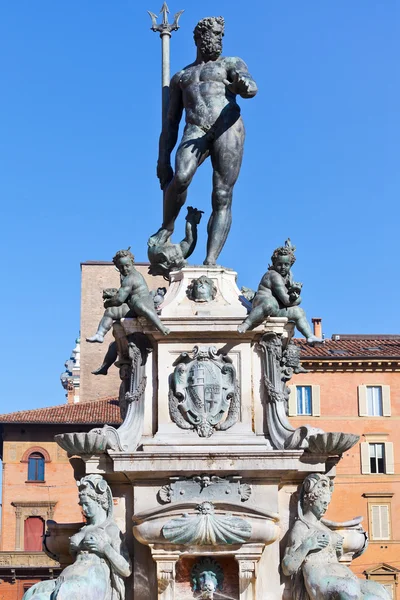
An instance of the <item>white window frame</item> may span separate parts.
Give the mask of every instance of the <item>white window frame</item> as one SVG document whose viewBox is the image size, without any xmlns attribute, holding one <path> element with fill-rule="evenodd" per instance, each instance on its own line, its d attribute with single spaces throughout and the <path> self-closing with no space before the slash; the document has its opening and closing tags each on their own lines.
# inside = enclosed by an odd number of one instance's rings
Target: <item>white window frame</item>
<svg viewBox="0 0 400 600">
<path fill-rule="evenodd" d="M 288 411 L 289 416 L 297 416 L 301 417 L 306 418 L 321 416 L 320 403 L 320 386 L 305 382 L 301 384 L 288 386 L 289 390 Z M 297 387 L 311 387 L 311 414 L 303 415 L 305 414 L 298 414 L 297 409 Z"/>
<path fill-rule="evenodd" d="M 369 383 L 367 384 L 363 384 L 358 386 L 358 406 L 359 416 L 373 418 L 391 417 L 390 385 L 385 385 L 378 383 Z M 369 413 L 368 406 L 367 388 L 374 387 L 381 388 L 382 406 L 382 415 L 372 415 Z"/>
</svg>

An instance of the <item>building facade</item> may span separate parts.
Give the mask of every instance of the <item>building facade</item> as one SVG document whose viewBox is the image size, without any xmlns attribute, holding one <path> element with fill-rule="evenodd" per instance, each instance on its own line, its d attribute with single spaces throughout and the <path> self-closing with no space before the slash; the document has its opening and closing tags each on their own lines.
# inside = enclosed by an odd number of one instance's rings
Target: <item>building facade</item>
<svg viewBox="0 0 400 600">
<path fill-rule="evenodd" d="M 0 454 L 3 464 L 1 537 L 0 542 L 0 600 L 20 600 L 27 589 L 38 581 L 57 577 L 60 572 L 59 564 L 44 553 L 42 547 L 46 521 L 51 520 L 64 523 L 74 523 L 84 521 L 77 500 L 77 490 L 75 478 L 80 476 L 74 469 L 66 453 L 54 441 L 54 435 L 66 431 L 85 431 L 105 423 L 114 424 L 120 423 L 119 408 L 116 399 L 105 399 L 83 405 L 75 404 L 18 412 L 0 416 L 1 427 Z M 75 466 L 79 469 L 79 460 Z"/>
<path fill-rule="evenodd" d="M 400 590 L 398 586 L 400 570 L 400 449 L 400 336 L 336 335 L 322 345 L 310 347 L 302 340 L 295 340 L 301 349 L 302 366 L 310 372 L 295 375 L 290 382 L 289 413 L 291 422 L 296 426 L 307 423 L 327 431 L 340 431 L 359 434 L 360 442 L 344 454 L 337 466 L 335 489 L 327 518 L 337 521 L 344 521 L 360 514 L 364 519 L 363 524 L 369 535 L 369 547 L 366 553 L 353 561 L 352 570 L 359 576 L 378 580 L 386 586 L 392 598 L 400 600 Z"/>
</svg>

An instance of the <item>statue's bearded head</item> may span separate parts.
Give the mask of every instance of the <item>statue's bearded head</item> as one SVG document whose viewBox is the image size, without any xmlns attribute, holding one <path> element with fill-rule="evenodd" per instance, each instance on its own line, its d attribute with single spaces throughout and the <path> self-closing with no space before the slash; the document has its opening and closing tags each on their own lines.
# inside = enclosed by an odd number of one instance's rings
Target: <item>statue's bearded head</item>
<svg viewBox="0 0 400 600">
<path fill-rule="evenodd" d="M 208 17 L 199 21 L 194 30 L 194 37 L 195 43 L 204 59 L 209 60 L 216 60 L 221 55 L 222 49 L 222 39 L 224 35 L 224 17 Z"/>
</svg>

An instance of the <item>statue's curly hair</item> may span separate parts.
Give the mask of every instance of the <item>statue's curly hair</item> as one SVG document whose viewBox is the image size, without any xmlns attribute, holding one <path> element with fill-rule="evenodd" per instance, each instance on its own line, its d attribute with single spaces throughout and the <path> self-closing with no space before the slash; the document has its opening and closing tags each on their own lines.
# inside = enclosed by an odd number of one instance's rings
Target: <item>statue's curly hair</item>
<svg viewBox="0 0 400 600">
<path fill-rule="evenodd" d="M 285 245 L 281 247 L 276 248 L 273 253 L 271 257 L 272 264 L 273 263 L 274 263 L 276 259 L 280 257 L 281 256 L 289 256 L 291 261 L 291 265 L 293 265 L 296 260 L 294 253 L 296 249 L 296 247 L 292 245 L 290 240 L 289 238 L 285 241 Z"/>
<path fill-rule="evenodd" d="M 79 489 L 79 495 L 80 499 L 85 496 L 94 500 L 107 511 L 110 509 L 110 490 L 105 480 L 99 475 L 89 475 L 76 482 Z"/>
<path fill-rule="evenodd" d="M 123 250 L 119 250 L 115 255 L 112 260 L 115 265 L 117 265 L 117 263 L 121 258 L 126 257 L 130 257 L 133 263 L 134 261 L 134 256 L 130 251 L 130 247 L 127 248 L 129 249 Z"/>
<path fill-rule="evenodd" d="M 207 17 L 200 20 L 197 24 L 193 32 L 194 37 L 195 41 L 198 37 L 200 37 L 210 29 L 212 28 L 215 23 L 220 24 L 224 30 L 225 22 L 224 17 L 219 16 L 217 17 Z"/>
<path fill-rule="evenodd" d="M 298 500 L 298 518 L 309 527 L 311 527 L 304 518 L 304 514 L 303 513 L 305 505 L 313 504 L 317 498 L 323 494 L 323 489 L 318 484 L 322 481 L 328 481 L 330 493 L 333 493 L 334 481 L 324 474 L 312 473 L 307 476 L 304 480 L 301 488 Z"/>
</svg>

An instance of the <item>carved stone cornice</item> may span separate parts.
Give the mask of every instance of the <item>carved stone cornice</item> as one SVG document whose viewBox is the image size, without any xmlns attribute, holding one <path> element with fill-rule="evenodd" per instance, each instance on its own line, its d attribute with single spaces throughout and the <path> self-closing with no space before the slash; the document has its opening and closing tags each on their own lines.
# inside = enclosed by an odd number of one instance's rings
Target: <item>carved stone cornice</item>
<svg viewBox="0 0 400 600">
<path fill-rule="evenodd" d="M 370 358 L 353 358 L 349 359 L 333 360 L 330 358 L 306 358 L 302 357 L 301 362 L 302 366 L 310 372 L 400 372 L 400 360 L 389 358 L 386 359 L 381 357 L 374 360 Z"/>
<path fill-rule="evenodd" d="M 5 567 L 19 568 L 20 567 L 58 567 L 59 563 L 49 557 L 43 552 L 8 551 L 2 551 L 0 554 L 0 568 Z"/>
</svg>

